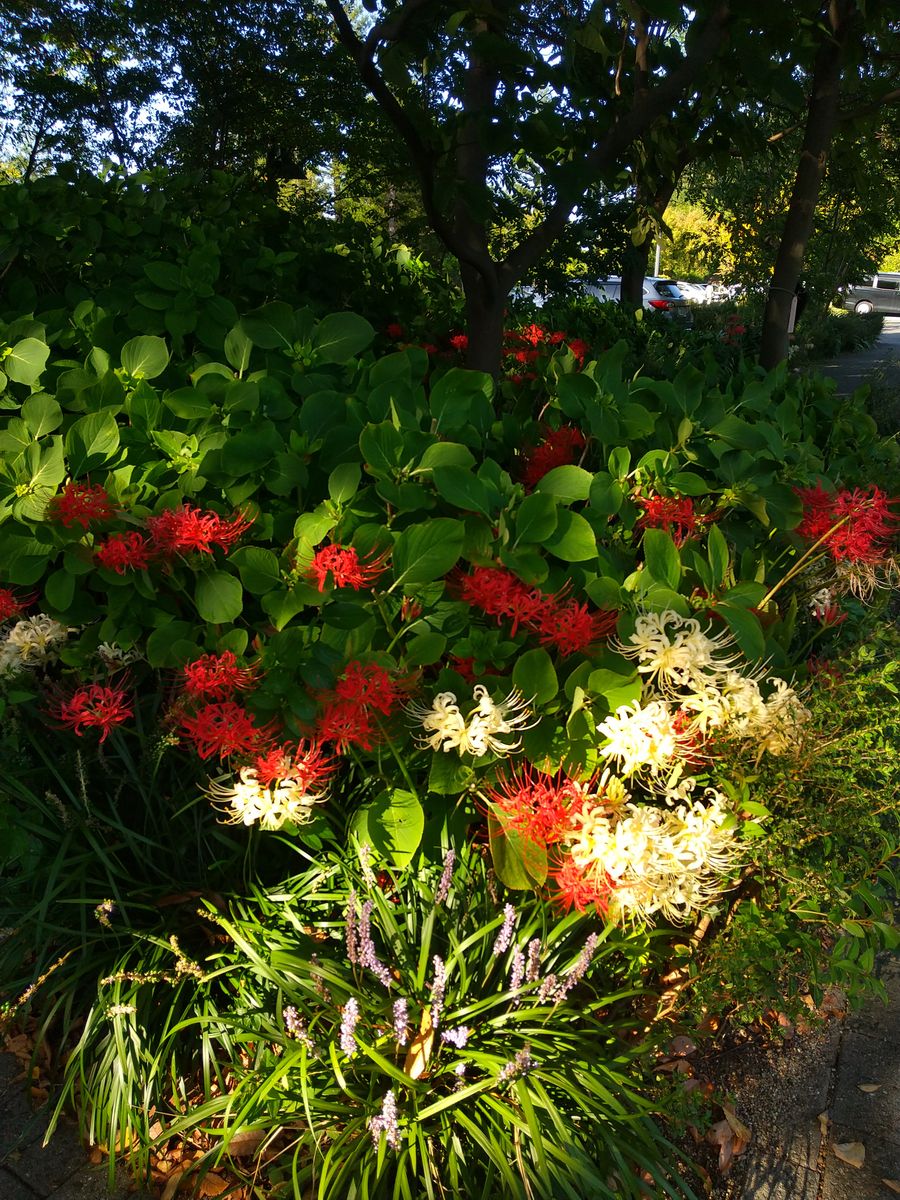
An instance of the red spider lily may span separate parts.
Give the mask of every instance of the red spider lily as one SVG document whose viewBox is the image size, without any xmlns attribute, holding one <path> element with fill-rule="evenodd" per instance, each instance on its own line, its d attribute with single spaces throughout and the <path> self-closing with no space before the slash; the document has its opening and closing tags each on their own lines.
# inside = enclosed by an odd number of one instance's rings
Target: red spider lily
<svg viewBox="0 0 900 1200">
<path fill-rule="evenodd" d="M 562 343 L 567 340 L 567 335 L 561 331 L 555 331 L 547 336 L 546 339 L 547 343 L 551 345 L 557 345 Z"/>
<path fill-rule="evenodd" d="M 477 683 L 479 677 L 475 675 L 474 668 L 475 661 L 474 657 L 459 657 L 451 654 L 450 659 L 450 665 L 467 683 L 472 684 Z"/>
<path fill-rule="evenodd" d="M 468 348 L 468 335 L 461 333 L 452 335 L 449 339 L 449 343 L 456 351 L 465 352 Z"/>
<path fill-rule="evenodd" d="M 383 573 L 388 556 L 387 551 L 367 563 L 361 561 L 355 548 L 334 544 L 321 547 L 316 551 L 307 572 L 315 580 L 319 591 L 324 593 L 330 573 L 335 587 L 349 587 L 357 591 L 370 587 L 379 576 Z"/>
<path fill-rule="evenodd" d="M 538 628 L 541 643 L 546 646 L 553 646 L 564 656 L 587 652 L 596 642 L 614 632 L 618 617 L 617 612 L 605 611 L 590 612 L 586 604 L 572 600 L 567 603 L 546 611 L 539 623 Z"/>
<path fill-rule="evenodd" d="M 386 328 L 386 332 L 389 337 L 396 341 L 404 337 L 404 331 L 402 326 L 398 323 L 394 322 L 387 325 Z"/>
<path fill-rule="evenodd" d="M 831 628 L 836 626 L 848 619 L 848 612 L 842 610 L 840 606 L 832 601 L 812 608 L 812 616 L 825 628 Z"/>
<path fill-rule="evenodd" d="M 581 339 L 569 339 L 567 345 L 580 366 L 590 351 L 590 345 Z"/>
<path fill-rule="evenodd" d="M 147 519 L 147 526 L 154 551 L 165 557 L 195 551 L 212 555 L 215 545 L 227 553 L 231 546 L 253 524 L 253 518 L 236 511 L 229 520 L 210 510 L 205 511 L 188 504 L 184 504 L 179 508 L 166 510 Z"/>
<path fill-rule="evenodd" d="M 82 736 L 84 730 L 92 728 L 101 730 L 99 742 L 105 741 L 114 726 L 121 725 L 133 715 L 133 708 L 125 689 L 119 686 L 104 686 L 97 683 L 79 687 L 69 698 L 57 702 L 52 714 L 62 725 L 72 728 L 78 736 Z"/>
<path fill-rule="evenodd" d="M 502 827 L 544 847 L 558 842 L 570 827 L 570 816 L 573 806 L 581 807 L 584 799 L 585 786 L 567 778 L 561 771 L 555 776 L 546 775 L 526 764 L 524 768 L 509 778 L 498 781 L 486 794 Z"/>
<path fill-rule="evenodd" d="M 529 364 L 535 361 L 539 355 L 539 351 L 535 349 L 530 349 L 520 348 L 513 353 L 513 357 L 515 361 L 521 364 Z"/>
<path fill-rule="evenodd" d="M 646 497 L 638 495 L 634 498 L 643 511 L 637 523 L 637 528 L 661 528 L 671 535 L 676 545 L 680 546 L 690 537 L 696 534 L 704 518 L 695 512 L 693 501 L 690 497 L 667 497 L 656 495 Z"/>
<path fill-rule="evenodd" d="M 301 787 L 303 791 L 310 794 L 316 792 L 334 771 L 334 762 L 315 741 L 309 742 L 302 740 L 296 743 L 287 743 L 269 748 L 256 757 L 253 764 L 259 784 L 266 788 L 277 782 L 291 781 Z"/>
<path fill-rule="evenodd" d="M 374 724 L 372 715 L 368 708 L 358 702 L 336 698 L 327 700 L 317 722 L 316 729 L 317 738 L 323 742 L 332 743 L 339 752 L 344 753 L 352 747 L 371 752 L 381 736 Z"/>
<path fill-rule="evenodd" d="M 96 561 L 102 566 L 122 575 L 128 570 L 146 569 L 150 564 L 152 556 L 152 546 L 141 532 L 133 531 L 125 533 L 117 533 L 109 536 L 106 541 L 96 546 L 94 553 Z"/>
<path fill-rule="evenodd" d="M 36 600 L 37 596 L 33 594 L 26 597 L 17 597 L 11 589 L 0 587 L 0 623 L 22 615 L 27 608 Z"/>
<path fill-rule="evenodd" d="M 86 530 L 92 521 L 107 521 L 115 516 L 116 510 L 108 494 L 102 485 L 91 485 L 68 482 L 61 493 L 51 498 L 46 509 L 47 518 L 60 523 L 67 529 L 76 523 Z"/>
<path fill-rule="evenodd" d="M 546 429 L 540 443 L 526 458 L 522 474 L 522 480 L 526 488 L 531 489 L 551 470 L 559 466 L 572 464 L 579 457 L 586 444 L 585 435 L 574 426 L 562 425 L 558 430 Z"/>
<path fill-rule="evenodd" d="M 403 692 L 397 681 L 382 667 L 374 663 L 364 664 L 354 660 L 348 663 L 334 690 L 338 700 L 358 705 L 367 710 L 374 709 L 386 717 L 391 715 L 403 697 Z"/>
<path fill-rule="evenodd" d="M 532 323 L 518 331 L 518 337 L 520 340 L 528 343 L 535 347 L 545 340 L 546 335 L 544 330 L 536 324 Z"/>
<path fill-rule="evenodd" d="M 254 722 L 254 718 L 240 705 L 233 701 L 207 703 L 194 714 L 181 716 L 180 733 L 184 738 L 192 743 L 201 759 L 206 759 L 215 755 L 221 758 L 236 755 L 249 758 L 260 752 L 272 735 L 272 726 L 258 727 Z"/>
<path fill-rule="evenodd" d="M 219 655 L 207 654 L 182 667 L 183 689 L 186 695 L 193 697 L 205 697 L 211 699 L 223 699 L 236 691 L 245 691 L 253 686 L 259 671 L 259 664 L 254 664 L 248 667 L 239 667 L 235 654 L 229 650 Z"/>
<path fill-rule="evenodd" d="M 606 885 L 601 891 L 593 879 L 587 877 L 585 872 L 581 871 L 570 857 L 564 857 L 553 872 L 554 894 L 559 905 L 567 910 L 573 908 L 582 913 L 593 907 L 604 914 L 608 909 L 609 897 L 612 890 L 612 881 L 607 877 Z"/>
<path fill-rule="evenodd" d="M 873 484 L 869 489 L 845 489 L 836 493 L 828 493 L 820 486 L 810 489 L 794 489 L 803 506 L 803 517 L 795 532 L 816 542 L 828 534 L 825 544 L 835 561 L 876 562 L 884 557 L 897 526 L 898 516 L 891 511 L 891 505 L 898 503 Z"/>
<path fill-rule="evenodd" d="M 586 605 L 573 601 L 563 602 L 559 595 L 548 595 L 535 588 L 531 588 L 506 568 L 476 567 L 460 582 L 460 594 L 463 601 L 500 621 L 507 619 L 512 621 L 511 637 L 522 627 L 538 634 L 543 644 L 553 646 L 563 655 L 583 652 L 600 638 L 613 631 L 618 615 L 611 612 L 590 612 Z"/>
</svg>

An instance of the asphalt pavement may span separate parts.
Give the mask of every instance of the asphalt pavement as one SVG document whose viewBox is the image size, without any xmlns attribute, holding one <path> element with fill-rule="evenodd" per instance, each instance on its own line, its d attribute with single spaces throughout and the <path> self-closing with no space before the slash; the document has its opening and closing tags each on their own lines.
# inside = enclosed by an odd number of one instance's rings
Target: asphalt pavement
<svg viewBox="0 0 900 1200">
<path fill-rule="evenodd" d="M 839 394 L 848 395 L 864 384 L 873 382 L 873 378 L 883 376 L 884 386 L 900 391 L 900 316 L 885 317 L 883 330 L 878 340 L 869 349 L 849 354 L 844 354 L 813 364 L 812 369 L 822 372 L 835 380 Z"/>
</svg>

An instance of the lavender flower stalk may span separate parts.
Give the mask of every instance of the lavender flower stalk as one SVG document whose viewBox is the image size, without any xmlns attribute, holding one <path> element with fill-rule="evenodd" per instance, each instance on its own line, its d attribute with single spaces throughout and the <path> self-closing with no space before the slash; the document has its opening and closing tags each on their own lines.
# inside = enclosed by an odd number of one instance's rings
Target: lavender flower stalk
<svg viewBox="0 0 900 1200">
<path fill-rule="evenodd" d="M 504 920 L 495 940 L 492 953 L 495 958 L 506 951 L 511 943 L 516 915 L 516 909 L 510 904 L 506 904 L 504 908 Z"/>
<path fill-rule="evenodd" d="M 352 1057 L 356 1052 L 355 1029 L 360 1017 L 359 1005 L 356 998 L 350 997 L 343 1008 L 339 1039 L 340 1048 L 347 1057 Z"/>
<path fill-rule="evenodd" d="M 434 900 L 435 905 L 440 905 L 445 903 L 448 896 L 452 878 L 452 874 L 455 857 L 455 851 L 451 848 L 447 853 L 444 860 L 442 872 Z"/>
<path fill-rule="evenodd" d="M 359 939 L 357 925 L 357 913 L 356 909 L 357 899 L 355 890 L 351 890 L 349 897 L 345 918 L 346 924 L 345 937 L 347 956 L 350 964 L 354 966 L 359 965 Z"/>
<path fill-rule="evenodd" d="M 441 1034 L 441 1042 L 451 1045 L 458 1049 L 462 1049 L 466 1046 L 471 1029 L 465 1025 L 448 1030 L 444 1030 Z"/>
<path fill-rule="evenodd" d="M 439 956 L 435 955 L 432 960 L 434 973 L 434 978 L 430 990 L 432 1024 L 435 1029 L 438 1027 L 443 1006 L 446 982 L 446 974 L 444 960 Z"/>
<path fill-rule="evenodd" d="M 521 949 L 517 947 L 514 952 L 510 973 L 509 985 L 510 991 L 517 991 L 523 984 L 525 969 L 525 956 Z"/>
<path fill-rule="evenodd" d="M 409 1025 L 408 1003 L 406 999 L 402 997 L 394 1001 L 393 1008 L 393 1026 L 394 1034 L 398 1044 L 403 1045 L 408 1041 Z"/>
<path fill-rule="evenodd" d="M 299 1015 L 298 1010 L 293 1006 L 285 1006 L 282 1015 L 286 1032 L 288 1036 L 306 1046 L 311 1051 L 315 1049 L 314 1043 L 308 1032 L 305 1022 Z"/>
<path fill-rule="evenodd" d="M 555 997 L 556 1002 L 562 1001 L 575 986 L 581 981 L 589 966 L 595 949 L 599 940 L 598 934 L 592 933 L 587 939 L 578 959 L 562 982 Z"/>
<path fill-rule="evenodd" d="M 358 941 L 359 961 L 362 966 L 367 967 L 387 989 L 391 986 L 392 978 L 388 969 L 379 959 L 371 935 L 371 914 L 374 903 L 370 900 L 365 902 L 361 910 L 358 935 Z"/>
<path fill-rule="evenodd" d="M 534 938 L 529 943 L 527 953 L 527 962 L 525 978 L 526 982 L 531 983 L 536 982 L 540 976 L 540 962 L 542 946 L 540 938 Z"/>
<path fill-rule="evenodd" d="M 401 1138 L 398 1121 L 398 1113 L 396 1099 L 393 1090 L 389 1090 L 384 1097 L 381 1114 L 369 1119 L 369 1128 L 376 1150 L 379 1145 L 381 1135 L 384 1134 L 388 1146 L 395 1151 L 399 1150 Z"/>
<path fill-rule="evenodd" d="M 509 1061 L 503 1066 L 498 1074 L 497 1083 L 503 1083 L 508 1082 L 521 1075 L 525 1074 L 537 1065 L 531 1054 L 530 1045 L 526 1044 L 516 1055 L 514 1060 Z"/>
</svg>

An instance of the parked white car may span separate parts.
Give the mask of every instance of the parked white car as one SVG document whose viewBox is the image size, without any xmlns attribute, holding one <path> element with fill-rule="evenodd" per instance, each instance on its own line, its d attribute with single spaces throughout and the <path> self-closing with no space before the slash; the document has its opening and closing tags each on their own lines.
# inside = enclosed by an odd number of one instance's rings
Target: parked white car
<svg viewBox="0 0 900 1200">
<path fill-rule="evenodd" d="M 706 285 L 696 283 L 687 281 L 677 280 L 677 286 L 682 295 L 687 300 L 691 303 L 700 304 L 705 304 L 709 303 L 709 297 Z"/>
<path fill-rule="evenodd" d="M 643 309 L 658 311 L 686 327 L 693 326 L 693 315 L 687 301 L 681 293 L 677 284 L 674 280 L 657 277 L 645 277 L 643 283 Z M 610 276 L 593 285 L 586 285 L 585 291 L 601 300 L 618 302 L 621 295 L 621 276 Z"/>
</svg>

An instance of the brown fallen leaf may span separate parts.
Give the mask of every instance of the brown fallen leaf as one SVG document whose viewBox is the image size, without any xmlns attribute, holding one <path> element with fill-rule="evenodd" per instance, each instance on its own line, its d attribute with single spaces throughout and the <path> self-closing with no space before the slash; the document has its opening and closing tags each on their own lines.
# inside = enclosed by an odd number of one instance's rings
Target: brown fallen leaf
<svg viewBox="0 0 900 1200">
<path fill-rule="evenodd" d="M 847 1143 L 840 1143 L 833 1146 L 835 1156 L 840 1160 L 858 1169 L 863 1166 L 865 1159 L 865 1146 L 859 1142 L 851 1142 Z"/>
<path fill-rule="evenodd" d="M 254 1157 L 267 1136 L 266 1131 L 262 1130 L 242 1130 L 231 1136 L 225 1149 L 232 1157 Z"/>
<path fill-rule="evenodd" d="M 752 1137 L 752 1132 L 737 1116 L 733 1109 L 728 1105 L 724 1103 L 721 1106 L 726 1119 L 736 1138 L 745 1143 L 749 1143 Z"/>
<path fill-rule="evenodd" d="M 434 1042 L 434 1032 L 430 1007 L 426 1006 L 423 1010 L 421 1018 L 419 1031 L 410 1044 L 404 1063 L 404 1071 L 411 1079 L 416 1080 L 425 1074 L 431 1055 Z"/>
<path fill-rule="evenodd" d="M 171 1174 L 159 1200 L 173 1200 L 179 1187 L 180 1183 L 186 1172 L 182 1170 L 180 1170 Z"/>
<path fill-rule="evenodd" d="M 670 1055 L 674 1057 L 685 1057 L 694 1053 L 697 1047 L 694 1041 L 690 1038 L 683 1035 L 679 1035 L 674 1038 L 670 1044 L 669 1051 Z"/>
<path fill-rule="evenodd" d="M 710 1144 L 719 1147 L 718 1165 L 720 1173 L 724 1175 L 728 1173 L 732 1164 L 734 1149 L 735 1135 L 727 1120 L 721 1120 L 713 1125 L 707 1132 L 706 1139 Z"/>
<path fill-rule="evenodd" d="M 818 1115 L 817 1119 L 819 1124 L 821 1136 L 824 1138 L 827 1136 L 830 1120 L 829 1116 L 827 1111 L 824 1111 Z"/>
<path fill-rule="evenodd" d="M 880 1090 L 883 1085 L 880 1083 L 868 1083 L 866 1084 L 858 1084 L 857 1086 L 860 1091 L 867 1094 L 872 1094 Z"/>
<path fill-rule="evenodd" d="M 900 1181 L 883 1178 L 882 1183 L 896 1193 L 900 1194 Z"/>
</svg>

